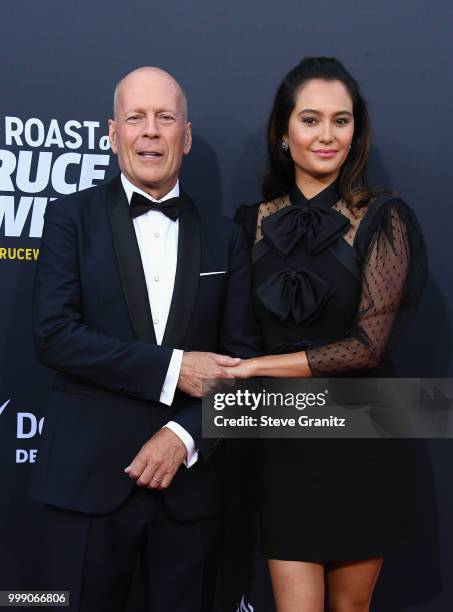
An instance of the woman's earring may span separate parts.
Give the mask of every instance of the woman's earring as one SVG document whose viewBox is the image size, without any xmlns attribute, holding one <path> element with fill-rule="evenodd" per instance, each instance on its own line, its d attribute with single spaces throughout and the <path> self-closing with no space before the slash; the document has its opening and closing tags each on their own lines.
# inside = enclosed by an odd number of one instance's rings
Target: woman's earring
<svg viewBox="0 0 453 612">
<path fill-rule="evenodd" d="M 284 138 L 281 142 L 281 147 L 282 151 L 287 151 L 289 147 L 288 141 L 285 139 Z"/>
</svg>

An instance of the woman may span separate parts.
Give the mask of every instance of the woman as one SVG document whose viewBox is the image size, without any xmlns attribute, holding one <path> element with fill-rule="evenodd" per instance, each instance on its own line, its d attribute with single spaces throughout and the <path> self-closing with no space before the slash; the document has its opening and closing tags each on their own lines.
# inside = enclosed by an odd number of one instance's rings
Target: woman
<svg viewBox="0 0 453 612">
<path fill-rule="evenodd" d="M 390 194 L 372 194 L 367 186 L 366 169 L 370 144 L 370 130 L 366 105 L 355 80 L 335 58 L 305 58 L 284 79 L 277 92 L 268 126 L 269 169 L 262 186 L 265 202 L 238 209 L 237 218 L 244 226 L 251 241 L 255 306 L 269 356 L 243 361 L 230 371 L 239 377 L 390 376 L 392 371 L 386 355 L 420 296 L 425 279 L 426 265 L 424 245 L 415 216 L 404 202 Z M 331 612 L 367 612 L 384 556 L 412 533 L 414 484 L 412 446 L 405 440 L 300 440 L 262 440 L 261 515 L 263 549 L 269 565 L 278 612 L 323 612 L 325 604 Z"/>
</svg>

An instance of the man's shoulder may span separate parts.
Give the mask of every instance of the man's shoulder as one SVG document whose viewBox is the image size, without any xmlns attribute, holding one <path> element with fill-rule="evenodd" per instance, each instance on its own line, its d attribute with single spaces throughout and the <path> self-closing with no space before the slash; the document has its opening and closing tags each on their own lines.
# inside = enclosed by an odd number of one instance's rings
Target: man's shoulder
<svg viewBox="0 0 453 612">
<path fill-rule="evenodd" d="M 197 202 L 184 190 L 182 193 L 184 199 L 182 203 L 183 206 L 191 206 L 196 212 L 200 225 L 202 237 L 208 235 L 212 237 L 222 238 L 227 238 L 237 233 L 238 229 L 238 225 L 235 221 L 224 214 L 217 208 L 209 205 L 205 202 Z"/>
<path fill-rule="evenodd" d="M 103 201 L 107 202 L 110 198 L 110 194 L 121 189 L 121 184 L 118 176 L 112 180 L 106 181 L 102 184 L 69 194 L 55 200 L 53 204 L 66 212 L 71 216 L 82 214 L 84 211 L 92 209 L 94 206 L 98 207 Z"/>
<path fill-rule="evenodd" d="M 200 211 L 200 219 L 202 230 L 202 234 L 209 234 L 212 240 L 224 241 L 224 240 L 228 241 L 235 237 L 241 230 L 237 222 L 222 213 L 214 211 Z"/>
<path fill-rule="evenodd" d="M 106 181 L 101 184 L 97 185 L 57 198 L 56 202 L 60 205 L 65 206 L 71 206 L 79 204 L 82 205 L 85 203 L 104 198 L 106 194 L 110 191 L 122 185 L 118 176 L 117 176 L 112 179 Z"/>
<path fill-rule="evenodd" d="M 237 231 L 238 223 L 237 225 L 236 221 L 222 213 L 218 212 L 210 212 L 212 213 L 200 212 L 201 216 L 202 222 L 212 229 L 216 229 L 220 231 L 224 232 L 228 234 Z"/>
</svg>

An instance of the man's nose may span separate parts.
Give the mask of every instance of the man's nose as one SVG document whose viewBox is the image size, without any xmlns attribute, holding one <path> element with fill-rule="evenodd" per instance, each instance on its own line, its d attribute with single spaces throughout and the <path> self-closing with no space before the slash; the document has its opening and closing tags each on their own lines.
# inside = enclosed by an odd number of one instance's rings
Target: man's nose
<svg viewBox="0 0 453 612">
<path fill-rule="evenodd" d="M 157 119 L 154 115 L 147 115 L 143 123 L 143 127 L 142 136 L 151 138 L 155 137 L 159 135 L 159 127 Z"/>
</svg>

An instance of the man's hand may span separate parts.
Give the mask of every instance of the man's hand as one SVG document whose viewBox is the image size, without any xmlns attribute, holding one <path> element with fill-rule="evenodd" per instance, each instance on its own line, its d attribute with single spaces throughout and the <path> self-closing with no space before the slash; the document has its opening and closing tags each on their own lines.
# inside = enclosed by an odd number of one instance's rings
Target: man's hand
<svg viewBox="0 0 453 612">
<path fill-rule="evenodd" d="M 154 489 L 164 489 L 169 486 L 175 474 L 183 462 L 187 454 L 186 448 L 183 442 L 174 432 L 167 428 L 162 428 L 146 442 L 129 466 L 125 470 L 129 477 L 136 480 L 138 486 Z"/>
<path fill-rule="evenodd" d="M 206 379 L 229 378 L 235 378 L 233 374 L 227 371 L 225 367 L 234 367 L 240 363 L 240 359 L 214 353 L 202 352 L 184 352 L 177 387 L 181 390 L 193 397 L 201 397 L 208 394 L 211 390 L 206 383 Z"/>
</svg>

